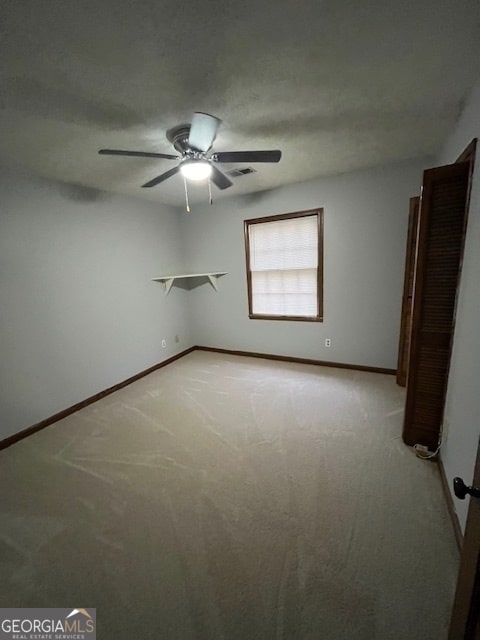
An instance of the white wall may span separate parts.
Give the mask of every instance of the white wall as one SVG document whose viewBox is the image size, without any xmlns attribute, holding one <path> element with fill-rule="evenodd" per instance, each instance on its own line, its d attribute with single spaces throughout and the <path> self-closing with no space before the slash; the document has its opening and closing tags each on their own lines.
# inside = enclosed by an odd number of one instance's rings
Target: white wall
<svg viewBox="0 0 480 640">
<path fill-rule="evenodd" d="M 150 281 L 155 276 L 183 269 L 178 212 L 148 203 L 54 182 L 3 167 L 0 174 L 0 440 L 133 375 L 191 345 L 187 306 L 187 292 L 177 289 L 166 297 L 162 285 Z M 167 338 L 167 349 L 160 348 L 162 337 Z M 175 334 L 180 335 L 181 343 L 174 343 Z"/>
<path fill-rule="evenodd" d="M 480 395 L 479 391 L 480 369 L 480 231 L 480 159 L 478 149 L 472 190 L 464 259 L 457 307 L 455 333 L 445 412 L 445 423 L 447 430 L 442 447 L 442 457 L 445 470 L 451 488 L 453 477 L 461 476 L 468 485 L 472 482 L 474 465 L 480 432 Z M 438 160 L 439 164 L 453 163 L 474 137 L 480 138 L 480 81 L 470 95 L 460 120 L 448 139 Z M 468 506 L 468 500 L 460 501 L 454 497 L 454 501 L 462 527 L 464 527 Z"/>
<path fill-rule="evenodd" d="M 190 292 L 193 336 L 195 344 L 379 367 L 396 368 L 409 202 L 410 197 L 419 194 L 423 169 L 431 165 L 431 160 L 425 159 L 312 181 L 236 199 L 221 200 L 211 205 L 193 205 L 191 214 L 181 214 L 188 268 L 194 271 L 221 270 L 229 273 L 220 279 L 218 294 L 211 287 L 200 287 Z M 249 320 L 248 313 L 243 228 L 244 219 L 315 208 L 324 207 L 324 323 Z M 324 340 L 328 336 L 332 341 L 332 348 L 324 348 Z"/>
</svg>

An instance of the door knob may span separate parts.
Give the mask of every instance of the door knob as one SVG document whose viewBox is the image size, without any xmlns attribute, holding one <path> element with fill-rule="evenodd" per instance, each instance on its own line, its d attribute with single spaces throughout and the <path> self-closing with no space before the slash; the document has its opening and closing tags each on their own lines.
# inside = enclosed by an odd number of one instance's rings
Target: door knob
<svg viewBox="0 0 480 640">
<path fill-rule="evenodd" d="M 480 488 L 472 487 L 467 486 L 461 478 L 455 477 L 453 481 L 453 486 L 456 497 L 463 500 L 466 497 L 467 493 L 473 497 L 480 498 Z"/>
</svg>

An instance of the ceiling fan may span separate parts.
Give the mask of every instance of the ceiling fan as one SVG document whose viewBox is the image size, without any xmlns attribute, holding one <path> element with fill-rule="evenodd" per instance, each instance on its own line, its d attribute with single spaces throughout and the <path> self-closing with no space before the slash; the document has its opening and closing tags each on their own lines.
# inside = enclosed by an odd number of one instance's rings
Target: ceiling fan
<svg viewBox="0 0 480 640">
<path fill-rule="evenodd" d="M 209 154 L 222 120 L 206 113 L 196 112 L 193 116 L 191 125 L 185 124 L 175 127 L 167 132 L 167 138 L 181 155 L 173 155 L 150 152 L 107 149 L 99 149 L 99 154 L 108 155 L 159 158 L 171 160 L 180 160 L 178 165 L 142 185 L 143 189 L 153 187 L 180 172 L 187 180 L 203 180 L 208 178 L 221 190 L 228 188 L 234 184 L 224 173 L 217 168 L 216 163 L 231 163 L 235 162 L 256 163 L 278 163 L 281 157 L 281 150 L 255 151 L 234 151 L 220 152 Z"/>
</svg>

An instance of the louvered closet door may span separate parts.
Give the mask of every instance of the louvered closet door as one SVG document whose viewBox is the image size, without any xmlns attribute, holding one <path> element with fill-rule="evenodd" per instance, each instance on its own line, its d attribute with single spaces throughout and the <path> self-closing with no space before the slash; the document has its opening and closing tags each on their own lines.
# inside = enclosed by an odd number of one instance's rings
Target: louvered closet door
<svg viewBox="0 0 480 640">
<path fill-rule="evenodd" d="M 423 444 L 433 450 L 437 447 L 443 414 L 454 325 L 456 297 L 464 243 L 469 165 L 465 162 L 424 171 L 424 176 L 419 218 L 417 258 L 413 298 L 412 328 L 403 439 L 408 445 Z"/>
</svg>

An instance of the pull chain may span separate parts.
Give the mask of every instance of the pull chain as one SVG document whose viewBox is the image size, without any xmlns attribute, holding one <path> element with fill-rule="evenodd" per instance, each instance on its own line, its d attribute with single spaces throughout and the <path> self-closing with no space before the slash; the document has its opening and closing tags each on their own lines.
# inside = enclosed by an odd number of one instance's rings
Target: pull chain
<svg viewBox="0 0 480 640">
<path fill-rule="evenodd" d="M 209 204 L 212 205 L 213 203 L 212 195 L 211 182 L 212 181 L 208 180 L 209 199 Z"/>
<path fill-rule="evenodd" d="M 188 191 L 186 178 L 185 177 L 183 178 L 184 180 L 185 195 L 186 201 L 186 209 L 187 213 L 190 213 L 189 201 L 188 196 Z"/>
</svg>

